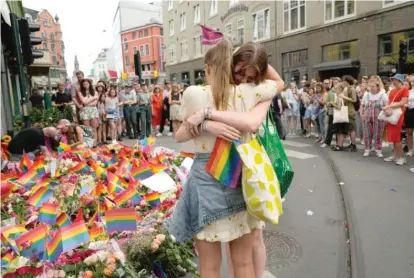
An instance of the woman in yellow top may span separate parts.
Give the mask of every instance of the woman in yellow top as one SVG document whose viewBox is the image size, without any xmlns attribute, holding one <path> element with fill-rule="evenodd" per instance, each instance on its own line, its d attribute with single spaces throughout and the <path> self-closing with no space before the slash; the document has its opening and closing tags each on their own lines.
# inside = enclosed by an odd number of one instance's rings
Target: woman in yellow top
<svg viewBox="0 0 414 278">
<path fill-rule="evenodd" d="M 199 253 L 201 277 L 216 278 L 220 277 L 221 253 L 221 242 L 230 242 L 231 253 L 235 276 L 239 278 L 248 278 L 255 277 L 252 255 L 255 235 L 264 224 L 248 214 L 240 185 L 235 190 L 223 185 L 205 171 L 205 166 L 210 157 L 216 138 L 221 137 L 230 141 L 242 138 L 243 143 L 249 141 L 252 133 L 256 131 L 265 118 L 267 109 L 277 90 L 278 84 L 273 81 L 267 80 L 257 85 L 253 84 L 241 84 L 235 87 L 232 75 L 232 46 L 228 41 L 223 40 L 207 52 L 205 57 L 206 71 L 206 76 L 209 86 L 192 86 L 187 89 L 183 97 L 181 112 L 181 116 L 188 120 L 191 115 L 191 121 L 186 121 L 180 127 L 175 136 L 177 142 L 182 142 L 194 139 L 196 154 L 194 162 L 182 195 L 171 218 L 165 222 L 165 228 L 181 242 L 195 238 Z M 261 104 L 262 113 L 249 112 L 259 103 L 264 101 L 268 102 Z M 199 124 L 205 120 L 205 115 L 217 122 L 209 121 L 204 122 L 202 129 L 209 132 L 202 132 Z M 273 69 L 272 73 L 276 79 L 277 74 Z"/>
</svg>

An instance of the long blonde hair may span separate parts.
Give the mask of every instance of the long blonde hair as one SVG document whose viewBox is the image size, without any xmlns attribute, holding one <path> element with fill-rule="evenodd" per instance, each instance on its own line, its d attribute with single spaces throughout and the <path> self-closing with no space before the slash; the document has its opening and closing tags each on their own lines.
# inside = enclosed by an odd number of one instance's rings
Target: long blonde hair
<svg viewBox="0 0 414 278">
<path fill-rule="evenodd" d="M 211 91 L 212 91 L 215 108 L 218 110 L 223 111 L 227 110 L 228 103 L 229 101 L 230 91 L 235 83 L 233 79 L 232 72 L 232 66 L 233 48 L 231 43 L 227 40 L 224 39 L 215 46 L 209 49 L 206 54 L 204 60 L 205 64 L 209 65 L 211 70 L 211 75 L 213 79 L 213 84 L 211 84 Z"/>
</svg>

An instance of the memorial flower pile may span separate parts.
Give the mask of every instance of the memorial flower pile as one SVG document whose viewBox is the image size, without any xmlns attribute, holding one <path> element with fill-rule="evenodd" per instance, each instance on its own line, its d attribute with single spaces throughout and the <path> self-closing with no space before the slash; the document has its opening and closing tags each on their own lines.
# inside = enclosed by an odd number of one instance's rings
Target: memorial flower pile
<svg viewBox="0 0 414 278">
<path fill-rule="evenodd" d="M 61 144 L 53 160 L 47 161 L 40 155 L 33 162 L 25 153 L 21 161 L 10 165 L 1 174 L 1 268 L 3 277 L 86 277 L 129 277 L 133 278 L 180 277 L 189 272 L 198 275 L 197 266 L 194 262 L 193 244 L 181 245 L 161 227 L 163 222 L 170 214 L 181 192 L 188 170 L 182 167 L 190 158 L 165 149 L 153 149 L 154 140 L 151 138 L 139 141 L 133 148 L 117 144 L 91 149 L 71 149 L 68 145 Z"/>
</svg>

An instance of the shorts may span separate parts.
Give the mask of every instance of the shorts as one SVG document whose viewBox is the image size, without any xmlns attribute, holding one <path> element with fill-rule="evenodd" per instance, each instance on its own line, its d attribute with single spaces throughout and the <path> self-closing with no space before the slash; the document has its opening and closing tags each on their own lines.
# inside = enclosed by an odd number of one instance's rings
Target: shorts
<svg viewBox="0 0 414 278">
<path fill-rule="evenodd" d="M 308 106 L 308 108 L 306 108 L 305 115 L 304 113 L 303 119 L 311 119 L 312 117 L 312 108 L 311 110 Z"/>
<path fill-rule="evenodd" d="M 414 128 L 414 108 L 410 109 L 405 110 L 404 121 L 405 128 Z"/>
<path fill-rule="evenodd" d="M 83 120 L 93 120 L 98 119 L 99 115 L 99 113 L 97 107 L 89 106 L 85 107 L 80 111 L 80 119 Z"/>
<path fill-rule="evenodd" d="M 114 109 L 108 109 L 106 114 L 107 116 L 108 117 L 108 115 L 113 115 L 113 117 L 112 118 L 107 118 L 107 122 L 111 123 L 112 122 L 118 122 L 119 114 L 117 113 L 116 112 Z"/>
<path fill-rule="evenodd" d="M 343 134 L 345 135 L 353 131 L 355 131 L 355 127 L 356 127 L 355 123 L 355 119 L 351 119 L 350 117 L 349 122 L 350 123 L 337 123 L 333 124 L 333 127 L 337 134 Z"/>
</svg>

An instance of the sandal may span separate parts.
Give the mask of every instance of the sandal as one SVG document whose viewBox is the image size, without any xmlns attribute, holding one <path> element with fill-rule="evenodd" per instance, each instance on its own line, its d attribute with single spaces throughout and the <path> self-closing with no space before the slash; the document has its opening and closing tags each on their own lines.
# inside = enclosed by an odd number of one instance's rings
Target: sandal
<svg viewBox="0 0 414 278">
<path fill-rule="evenodd" d="M 344 148 L 337 145 L 331 149 L 334 151 L 343 151 L 344 149 Z"/>
</svg>

